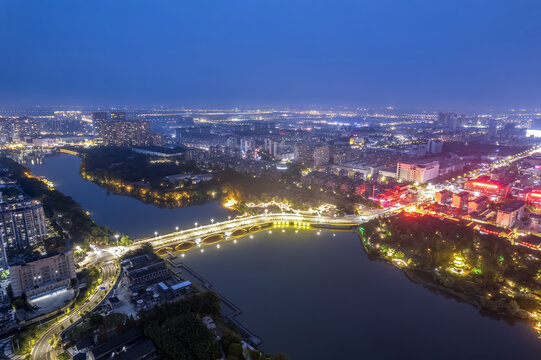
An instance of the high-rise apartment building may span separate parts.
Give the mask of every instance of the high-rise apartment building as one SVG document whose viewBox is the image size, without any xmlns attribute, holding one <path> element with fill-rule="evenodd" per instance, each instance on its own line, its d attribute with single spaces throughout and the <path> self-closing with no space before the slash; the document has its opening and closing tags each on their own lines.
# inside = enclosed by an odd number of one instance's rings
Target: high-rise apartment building
<svg viewBox="0 0 541 360">
<path fill-rule="evenodd" d="M 20 117 L 12 120 L 12 137 L 13 141 L 18 141 L 23 140 L 24 137 L 34 137 L 40 135 L 42 126 L 42 124 L 36 119 L 28 117 Z"/>
<path fill-rule="evenodd" d="M 443 149 L 443 144 L 442 140 L 438 140 L 440 139 L 436 140 L 430 140 L 427 145 L 427 151 L 432 154 L 434 154 L 441 153 Z"/>
<path fill-rule="evenodd" d="M 238 138 L 234 137 L 228 137 L 226 141 L 226 147 L 230 148 L 231 149 L 237 149 L 238 147 Z"/>
<path fill-rule="evenodd" d="M 8 261 L 6 253 L 7 249 L 21 250 L 34 245 L 39 241 L 45 239 L 47 235 L 47 230 L 43 206 L 36 201 L 26 199 L 20 201 L 8 203 L 0 204 L 0 237 L 2 248 L 2 261 L 4 268 L 7 266 Z"/>
<path fill-rule="evenodd" d="M 29 298 L 38 295 L 54 291 L 60 288 L 66 288 L 70 287 L 72 279 L 76 279 L 76 272 L 72 250 L 63 253 L 36 259 L 32 261 L 22 261 L 10 264 L 10 278 L 12 290 L 15 297 L 21 296 L 24 294 Z"/>
<path fill-rule="evenodd" d="M 309 163 L 313 161 L 313 154 L 309 146 L 305 144 L 296 144 L 294 147 L 294 158 L 295 162 L 302 163 Z"/>
<path fill-rule="evenodd" d="M 267 153 L 273 157 L 276 157 L 278 153 L 278 142 L 272 139 L 265 139 L 264 145 L 264 149 Z"/>
<path fill-rule="evenodd" d="M 317 166 L 325 166 L 329 164 L 330 158 L 330 149 L 328 145 L 324 145 L 320 146 L 317 146 L 314 151 L 314 165 Z"/>
<path fill-rule="evenodd" d="M 255 148 L 255 141 L 251 139 L 241 138 L 240 141 L 240 148 L 242 152 L 246 153 L 254 150 Z"/>
<path fill-rule="evenodd" d="M 347 159 L 347 154 L 344 152 L 338 152 L 340 153 L 335 153 L 333 156 L 333 164 L 338 165 L 340 165 L 346 163 Z"/>
<path fill-rule="evenodd" d="M 92 112 L 91 114 L 94 136 L 101 138 L 102 136 L 101 132 L 102 128 L 102 124 L 107 121 L 108 117 L 108 113 L 106 112 Z"/>
<path fill-rule="evenodd" d="M 488 130 L 487 135 L 492 138 L 496 137 L 497 133 L 497 123 L 495 119 L 490 119 L 488 123 Z"/>
<path fill-rule="evenodd" d="M 111 112 L 111 120 L 116 121 L 127 121 L 127 116 L 125 111 L 113 111 L 115 112 Z"/>
<path fill-rule="evenodd" d="M 449 113 L 439 113 L 438 116 L 438 123 L 443 126 L 447 127 L 450 131 L 455 131 L 460 124 L 460 122 L 464 120 L 464 115 L 461 115 L 460 118 L 457 114 Z"/>
<path fill-rule="evenodd" d="M 148 146 L 152 144 L 152 138 L 150 130 L 150 123 L 147 121 L 110 121 L 102 123 L 102 132 L 103 144 L 106 146 L 118 146 L 122 147 L 137 146 Z"/>
</svg>

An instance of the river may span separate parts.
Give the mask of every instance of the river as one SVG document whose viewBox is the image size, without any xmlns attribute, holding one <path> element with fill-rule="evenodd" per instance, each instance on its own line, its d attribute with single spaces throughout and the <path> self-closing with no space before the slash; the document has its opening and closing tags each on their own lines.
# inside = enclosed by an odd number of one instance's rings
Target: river
<svg viewBox="0 0 541 360">
<path fill-rule="evenodd" d="M 184 259 L 187 264 L 211 282 L 217 290 L 243 310 L 238 319 L 264 341 L 261 348 L 269 353 L 284 352 L 294 359 L 477 359 L 539 359 L 541 355 L 541 342 L 529 325 L 518 322 L 514 324 L 483 315 L 474 307 L 434 293 L 408 280 L 401 271 L 386 263 L 368 259 L 357 236 L 353 233 L 324 231 L 319 235 L 312 231 L 299 232 L 274 230 L 272 234 L 260 232 L 251 239 L 247 237 L 215 247 L 206 247 L 204 253 L 193 251 L 187 253 Z M 46 158 L 45 164 L 29 166 L 34 174 L 45 176 L 55 183 L 56 188 L 79 202 L 99 224 L 136 237 L 172 231 L 176 226 L 187 227 L 196 222 L 207 223 L 212 219 L 226 219 L 229 214 L 216 203 L 177 209 L 161 209 L 128 197 L 109 193 L 95 184 L 81 179 L 78 172 L 80 159 L 69 154 Z"/>
</svg>

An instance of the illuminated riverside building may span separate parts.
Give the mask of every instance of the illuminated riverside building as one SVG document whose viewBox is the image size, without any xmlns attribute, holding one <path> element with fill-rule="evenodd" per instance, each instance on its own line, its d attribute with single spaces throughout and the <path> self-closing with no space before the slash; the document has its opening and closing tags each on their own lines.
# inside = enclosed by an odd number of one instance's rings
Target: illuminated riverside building
<svg viewBox="0 0 541 360">
<path fill-rule="evenodd" d="M 33 246 L 39 241 L 45 239 L 47 235 L 47 230 L 44 212 L 42 205 L 35 201 L 26 200 L 12 203 L 0 204 L 0 237 L 2 248 L 2 261 L 4 268 L 7 266 L 8 261 L 6 253 L 7 249 L 20 250 Z"/>
<path fill-rule="evenodd" d="M 433 162 L 419 163 L 412 163 L 398 162 L 397 167 L 397 173 L 396 178 L 401 181 L 424 183 L 428 182 L 433 179 L 437 178 L 439 175 L 439 161 L 431 161 Z"/>
<path fill-rule="evenodd" d="M 464 189 L 467 190 L 495 198 L 506 197 L 509 191 L 509 187 L 505 184 L 498 181 L 492 180 L 487 176 L 483 176 L 481 177 L 467 180 L 464 185 Z"/>
<path fill-rule="evenodd" d="M 102 135 L 104 146 L 118 146 L 122 147 L 133 146 L 148 146 L 152 144 L 152 138 L 150 130 L 150 123 L 147 121 L 110 121 L 102 123 Z"/>
<path fill-rule="evenodd" d="M 62 288 L 69 288 L 72 280 L 76 279 L 76 272 L 72 250 L 55 255 L 36 259 L 32 261 L 22 261 L 10 264 L 10 278 L 13 294 L 16 298 L 24 294 L 28 297 L 32 297 Z"/>
</svg>

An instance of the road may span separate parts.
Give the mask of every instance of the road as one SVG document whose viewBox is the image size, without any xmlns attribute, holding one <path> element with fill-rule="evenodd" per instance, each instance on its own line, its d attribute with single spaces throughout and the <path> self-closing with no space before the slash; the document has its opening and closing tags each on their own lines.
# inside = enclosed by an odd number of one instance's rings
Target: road
<svg viewBox="0 0 541 360">
<path fill-rule="evenodd" d="M 57 323 L 52 325 L 37 341 L 32 350 L 31 357 L 32 360 L 47 360 L 56 358 L 52 352 L 52 348 L 48 341 L 52 338 L 55 333 L 58 338 L 61 332 L 69 327 L 73 323 L 80 319 L 79 313 L 83 314 L 94 309 L 109 293 L 116 280 L 118 270 L 115 264 L 114 256 L 107 252 L 102 252 L 97 260 L 100 264 L 102 271 L 102 282 L 97 289 L 84 304 Z M 103 286 L 107 290 L 101 290 Z"/>
</svg>

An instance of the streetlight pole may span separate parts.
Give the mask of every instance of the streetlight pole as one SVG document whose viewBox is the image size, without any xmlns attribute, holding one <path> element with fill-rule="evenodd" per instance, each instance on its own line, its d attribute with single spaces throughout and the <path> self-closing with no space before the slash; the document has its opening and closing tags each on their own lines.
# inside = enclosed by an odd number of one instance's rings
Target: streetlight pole
<svg viewBox="0 0 541 360">
<path fill-rule="evenodd" d="M 118 247 L 118 244 L 119 234 L 115 234 L 115 236 L 114 234 L 116 241 Z"/>
</svg>

